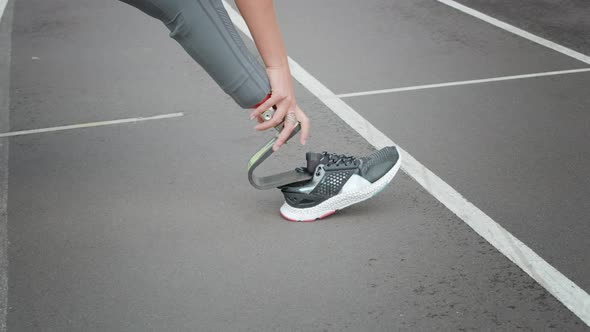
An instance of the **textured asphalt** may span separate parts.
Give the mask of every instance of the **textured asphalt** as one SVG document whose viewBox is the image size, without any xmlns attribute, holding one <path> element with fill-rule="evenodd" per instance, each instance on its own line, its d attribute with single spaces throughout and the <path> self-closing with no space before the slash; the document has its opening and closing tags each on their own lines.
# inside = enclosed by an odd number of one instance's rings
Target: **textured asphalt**
<svg viewBox="0 0 590 332">
<path fill-rule="evenodd" d="M 586 221 L 590 206 L 590 139 L 590 115 L 589 72 L 566 75 L 347 98 L 344 98 L 354 109 L 494 219 L 583 288 L 590 289 L 590 262 L 584 252 L 590 252 L 590 224 Z M 280 2 L 280 12 L 295 14 L 281 16 L 291 55 L 337 94 L 370 90 L 590 67 L 586 64 L 506 32 L 440 3 L 431 1 L 370 1 L 361 5 L 352 0 L 339 5 L 321 6 L 307 15 L 306 20 L 318 24 L 334 10 L 330 23 L 321 27 L 297 22 L 313 1 L 293 2 Z M 490 4 L 485 9 L 503 11 L 509 4 Z M 589 25 L 590 8 L 577 5 L 578 13 L 585 13 Z M 312 44 L 316 52 L 304 52 L 307 44 Z M 538 31 L 539 36 L 553 37 L 550 32 Z M 525 5 L 521 13 L 534 13 Z"/>
<path fill-rule="evenodd" d="M 165 27 L 124 4 L 86 0 L 16 0 L 12 44 L 10 131 L 184 111 L 183 118 L 16 137 L 10 140 L 8 216 L 9 239 L 8 326 L 10 331 L 329 331 L 525 330 L 585 331 L 586 326 L 554 298 L 402 172 L 388 188 L 374 198 L 317 223 L 288 223 L 277 215 L 283 197 L 276 191 L 256 191 L 246 182 L 246 160 L 271 133 L 255 133 L 245 111 L 239 110 L 168 36 Z M 588 98 L 581 87 L 590 80 L 588 73 L 566 76 L 391 95 L 350 98 L 345 100 L 375 125 L 582 287 L 588 290 L 587 229 L 586 221 L 588 185 L 583 176 L 590 162 L 584 140 L 588 140 Z M 496 29 L 442 5 L 424 1 L 366 1 L 322 1 L 276 1 L 290 55 L 336 93 L 585 67 L 579 62 Z M 279 152 L 268 169 L 299 167 L 307 150 L 368 154 L 373 148 L 300 85 L 295 86 L 299 101 L 313 121 L 312 138 L 306 148 L 291 144 Z"/>
<path fill-rule="evenodd" d="M 520 28 L 547 39 L 557 42 L 562 45 L 587 55 L 590 51 L 590 20 L 589 16 L 590 10 L 590 2 L 583 0 L 521 0 L 517 2 L 506 0 L 471 0 L 467 1 L 459 0 L 458 2 Z"/>
<path fill-rule="evenodd" d="M 8 258 L 7 251 L 8 245 L 7 222 L 7 192 L 8 170 L 8 139 L 0 139 L 0 331 L 6 331 L 6 322 L 7 298 Z M 5 132 L 9 131 L 9 106 L 10 62 L 12 14 L 12 2 L 9 1 L 4 15 L 0 19 L 0 132 Z"/>
</svg>

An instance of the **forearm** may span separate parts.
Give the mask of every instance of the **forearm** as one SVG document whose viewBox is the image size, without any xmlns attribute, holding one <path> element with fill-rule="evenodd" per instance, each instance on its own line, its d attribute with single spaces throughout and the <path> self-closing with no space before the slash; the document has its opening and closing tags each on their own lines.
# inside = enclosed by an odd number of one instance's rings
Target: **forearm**
<svg viewBox="0 0 590 332">
<path fill-rule="evenodd" d="M 259 52 L 267 68 L 284 68 L 288 69 L 287 54 L 282 39 L 276 17 L 273 0 L 234 0 L 249 29 Z"/>
<path fill-rule="evenodd" d="M 301 126 L 300 144 L 305 144 L 309 134 L 309 120 L 305 114 L 299 107 L 295 99 L 292 80 L 287 59 L 287 55 L 280 32 L 272 0 L 234 0 L 249 29 L 258 50 L 266 66 L 266 71 L 272 90 L 270 97 L 256 108 L 250 115 L 251 119 L 259 118 L 260 122 L 255 128 L 259 130 L 266 130 L 276 126 L 283 121 L 284 125 L 273 147 L 275 151 L 286 142 L 299 122 Z M 271 107 L 275 107 L 276 111 L 271 119 L 266 122 L 260 119 L 260 114 Z M 296 121 L 286 121 L 294 117 Z"/>
</svg>

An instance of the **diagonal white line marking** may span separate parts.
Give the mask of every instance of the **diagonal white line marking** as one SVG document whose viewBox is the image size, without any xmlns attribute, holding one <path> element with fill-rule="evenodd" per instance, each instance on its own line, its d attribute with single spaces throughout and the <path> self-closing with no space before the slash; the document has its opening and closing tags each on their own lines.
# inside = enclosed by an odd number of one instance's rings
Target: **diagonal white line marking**
<svg viewBox="0 0 590 332">
<path fill-rule="evenodd" d="M 471 227 L 476 232 L 545 288 L 583 321 L 590 326 L 590 297 L 586 292 L 549 264 L 542 258 L 470 202 L 435 174 L 398 146 L 403 161 L 402 166 L 403 170 L 423 186 L 426 190 Z M 393 141 L 376 128 L 297 63 L 289 57 L 289 64 L 292 74 L 298 81 L 364 138 L 378 149 L 387 146 L 396 145 Z M 224 0 L 224 4 L 233 22 L 242 32 L 252 38 L 242 17 Z"/>
<path fill-rule="evenodd" d="M 0 21 L 2 17 L 7 4 L 7 1 L 9 0 L 0 0 Z"/>
<path fill-rule="evenodd" d="M 590 64 L 590 56 L 578 52 L 561 45 L 538 36 L 506 23 L 480 12 L 456 2 L 452 0 L 436 0 L 439 2 L 449 6 L 500 28 L 524 38 L 541 45 L 583 62 Z"/>
<path fill-rule="evenodd" d="M 454 86 L 476 84 L 501 81 L 540 77 L 560 75 L 585 72 L 589 72 L 590 68 L 581 68 L 578 69 L 555 71 L 527 74 L 507 76 L 489 78 L 485 79 L 481 79 L 461 81 L 413 86 L 396 88 L 376 90 L 357 92 L 351 93 L 339 94 L 336 96 L 342 98 L 362 96 L 391 93 L 436 88 Z"/>
<path fill-rule="evenodd" d="M 75 129 L 103 126 L 127 123 L 132 123 L 144 121 L 157 120 L 176 117 L 180 117 L 184 115 L 183 113 L 170 113 L 172 114 L 167 114 L 148 117 L 140 117 L 106 121 L 105 121 L 77 124 L 46 128 L 27 130 L 4 133 L 0 133 L 0 138 L 5 137 L 20 136 L 25 135 L 42 133 Z"/>
</svg>

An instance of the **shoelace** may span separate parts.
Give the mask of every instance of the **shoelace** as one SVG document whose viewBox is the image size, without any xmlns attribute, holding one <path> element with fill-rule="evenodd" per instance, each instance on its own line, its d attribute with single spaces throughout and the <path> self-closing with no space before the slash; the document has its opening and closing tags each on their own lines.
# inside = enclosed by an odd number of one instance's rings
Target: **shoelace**
<svg viewBox="0 0 590 332">
<path fill-rule="evenodd" d="M 338 166 L 343 163 L 345 166 L 354 165 L 358 165 L 359 159 L 352 156 L 340 155 L 332 153 L 332 154 L 325 151 L 322 154 L 322 159 L 327 158 L 328 161 L 325 166 L 329 166 L 334 165 Z M 304 167 L 297 167 L 295 170 L 298 172 L 303 173 L 308 170 Z"/>
<path fill-rule="evenodd" d="M 333 165 L 340 166 L 342 163 L 346 166 L 352 165 L 356 165 L 358 164 L 358 160 L 356 157 L 343 155 L 333 154 L 326 152 L 322 152 L 323 158 L 327 158 L 328 160 L 327 165 L 325 166 L 329 166 Z"/>
</svg>

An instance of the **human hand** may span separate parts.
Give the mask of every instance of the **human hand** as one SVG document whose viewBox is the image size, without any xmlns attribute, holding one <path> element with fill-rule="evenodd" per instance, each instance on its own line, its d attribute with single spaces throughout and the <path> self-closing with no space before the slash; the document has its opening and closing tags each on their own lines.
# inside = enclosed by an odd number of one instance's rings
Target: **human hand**
<svg viewBox="0 0 590 332">
<path fill-rule="evenodd" d="M 273 146 L 274 151 L 278 150 L 286 141 L 299 121 L 301 127 L 300 142 L 304 146 L 309 135 L 309 119 L 299 107 L 296 102 L 293 89 L 291 75 L 287 65 L 282 67 L 270 67 L 266 69 L 271 87 L 272 93 L 271 97 L 254 110 L 250 115 L 251 119 L 257 118 L 259 123 L 254 129 L 261 131 L 277 126 L 284 121 L 284 126 L 279 135 L 277 140 Z M 272 106 L 276 106 L 276 110 L 271 120 L 265 122 L 260 118 L 261 114 Z"/>
</svg>

